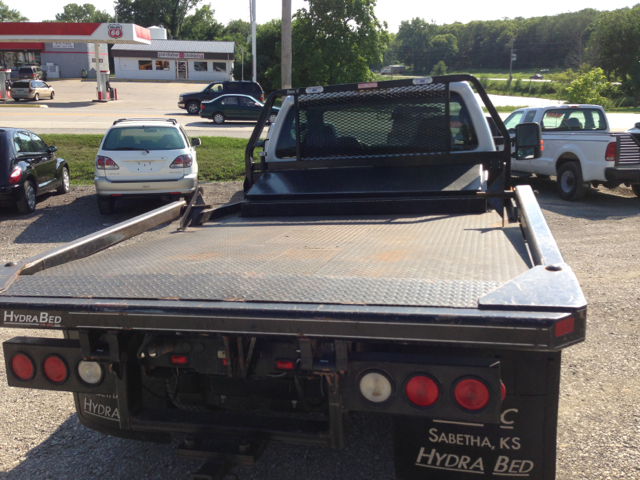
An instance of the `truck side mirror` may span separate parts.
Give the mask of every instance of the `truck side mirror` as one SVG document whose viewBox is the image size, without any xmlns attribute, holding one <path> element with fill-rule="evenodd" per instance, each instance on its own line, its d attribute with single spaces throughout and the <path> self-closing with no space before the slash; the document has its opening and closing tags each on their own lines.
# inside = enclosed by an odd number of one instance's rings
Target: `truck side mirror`
<svg viewBox="0 0 640 480">
<path fill-rule="evenodd" d="M 191 145 L 194 147 L 200 146 L 201 144 L 201 139 L 196 137 L 191 139 Z"/>
<path fill-rule="evenodd" d="M 541 138 L 541 126 L 537 123 L 524 123 L 516 126 L 516 141 L 515 156 L 516 160 L 528 160 L 542 157 L 541 156 L 542 149 Z"/>
</svg>

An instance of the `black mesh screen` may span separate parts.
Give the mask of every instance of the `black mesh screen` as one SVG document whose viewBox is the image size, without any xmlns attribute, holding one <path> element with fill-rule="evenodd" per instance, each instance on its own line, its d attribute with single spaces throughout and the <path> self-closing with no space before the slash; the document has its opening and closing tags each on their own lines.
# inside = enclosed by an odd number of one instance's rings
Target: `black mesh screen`
<svg viewBox="0 0 640 480">
<path fill-rule="evenodd" d="M 447 90 L 445 83 L 383 89 L 300 95 L 299 100 L 299 111 L 290 110 L 283 122 L 283 130 L 278 139 L 275 155 L 279 158 L 296 158 L 296 121 L 300 126 L 300 159 L 305 160 L 435 154 L 457 151 L 473 150 L 478 144 L 474 128 L 465 104 L 457 93 L 451 93 L 449 101 L 449 123 L 446 117 Z"/>
<path fill-rule="evenodd" d="M 299 96 L 299 119 L 301 130 L 301 158 L 306 160 L 326 158 L 367 156 L 374 155 L 440 153 L 446 152 L 449 136 L 445 115 L 447 89 L 444 83 L 396 88 L 304 95 Z"/>
</svg>

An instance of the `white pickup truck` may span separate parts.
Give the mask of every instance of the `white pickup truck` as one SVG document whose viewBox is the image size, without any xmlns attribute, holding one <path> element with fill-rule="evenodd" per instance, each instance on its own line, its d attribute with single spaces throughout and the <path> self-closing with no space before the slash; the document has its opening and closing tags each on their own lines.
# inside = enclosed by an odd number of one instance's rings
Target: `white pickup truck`
<svg viewBox="0 0 640 480">
<path fill-rule="evenodd" d="M 517 175 L 526 175 L 534 173 L 539 177 L 557 176 L 557 189 L 560 196 L 567 200 L 578 200 L 583 197 L 589 187 L 603 185 L 609 188 L 615 188 L 623 183 L 631 187 L 636 195 L 640 197 L 640 133 L 614 134 L 610 132 L 604 109 L 597 105 L 562 105 L 537 108 L 527 108 L 514 111 L 504 122 L 508 130 L 514 129 L 517 124 L 530 122 L 539 123 L 542 129 L 543 149 L 541 158 L 524 161 L 512 161 L 512 174 Z"/>
</svg>

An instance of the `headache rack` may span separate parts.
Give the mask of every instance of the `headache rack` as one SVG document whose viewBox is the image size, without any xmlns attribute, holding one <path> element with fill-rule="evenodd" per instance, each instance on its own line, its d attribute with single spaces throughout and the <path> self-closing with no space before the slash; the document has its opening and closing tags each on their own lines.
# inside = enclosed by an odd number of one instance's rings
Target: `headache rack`
<svg viewBox="0 0 640 480">
<path fill-rule="evenodd" d="M 389 166 L 484 165 L 488 169 L 509 170 L 511 153 L 508 148 L 501 152 L 455 151 L 450 141 L 451 127 L 457 123 L 455 112 L 450 111 L 451 93 L 449 87 L 452 82 L 469 82 L 481 97 L 490 115 L 504 138 L 510 138 L 507 130 L 480 82 L 472 75 L 451 75 L 401 80 L 279 90 L 269 96 L 245 152 L 245 158 L 248 182 L 252 186 L 264 172 L 277 170 L 310 169 L 357 166 Z M 255 162 L 254 149 L 263 145 L 259 140 L 276 99 L 293 95 L 295 104 L 295 137 L 285 154 L 291 161 L 266 162 L 263 154 Z M 344 123 L 365 119 L 370 112 L 368 125 L 352 125 L 353 138 L 332 139 L 331 126 L 312 124 L 320 113 L 328 110 L 341 111 L 341 117 L 335 119 Z M 374 125 L 386 122 L 391 125 L 390 129 L 376 129 Z M 381 142 L 376 136 L 385 134 L 387 138 Z M 363 144 L 375 144 L 374 148 L 362 148 Z M 509 179 L 508 173 L 505 177 L 505 188 Z"/>
<path fill-rule="evenodd" d="M 449 87 L 453 82 L 469 82 L 482 99 L 493 122 L 503 138 L 510 138 L 506 128 L 479 81 L 471 75 L 453 75 L 402 80 L 280 90 L 270 94 L 245 151 L 246 168 L 244 216 L 392 213 L 469 213 L 486 211 L 487 202 L 502 215 L 507 198 L 513 196 L 510 187 L 510 149 L 497 150 L 479 147 L 478 120 L 472 121 L 471 109 L 465 103 L 461 94 Z M 293 107 L 282 109 L 275 126 L 277 132 L 264 141 L 260 139 L 275 100 L 292 96 Z M 255 159 L 253 151 L 261 146 L 263 150 Z"/>
</svg>

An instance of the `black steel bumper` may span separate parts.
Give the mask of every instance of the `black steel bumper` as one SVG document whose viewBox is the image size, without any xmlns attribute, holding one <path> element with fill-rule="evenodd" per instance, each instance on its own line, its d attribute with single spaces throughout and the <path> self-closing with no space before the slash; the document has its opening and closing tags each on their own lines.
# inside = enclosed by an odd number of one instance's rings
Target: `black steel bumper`
<svg viewBox="0 0 640 480">
<path fill-rule="evenodd" d="M 605 177 L 607 181 L 620 182 L 640 183 L 640 168 L 628 169 L 623 169 L 612 167 L 605 169 Z"/>
</svg>

